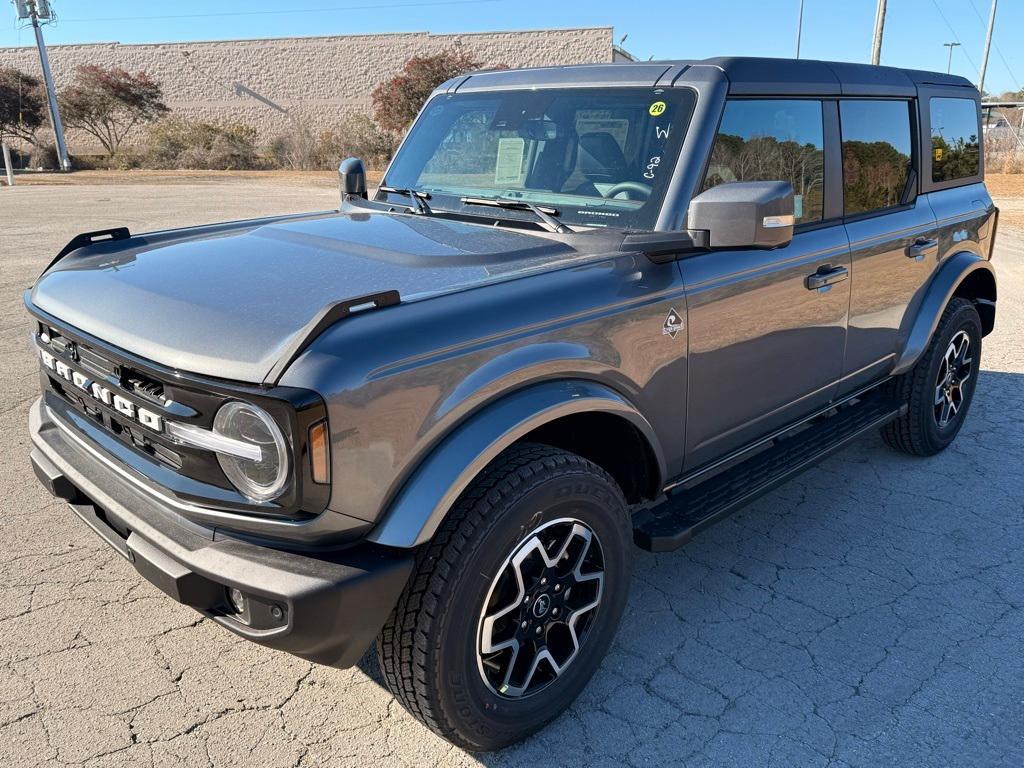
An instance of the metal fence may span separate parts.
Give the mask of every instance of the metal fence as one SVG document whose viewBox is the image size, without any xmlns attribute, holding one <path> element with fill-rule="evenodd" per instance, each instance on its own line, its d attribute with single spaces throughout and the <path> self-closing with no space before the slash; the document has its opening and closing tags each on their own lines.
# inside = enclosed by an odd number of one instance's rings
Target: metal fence
<svg viewBox="0 0 1024 768">
<path fill-rule="evenodd" d="M 1024 172 L 1024 102 L 1016 101 L 986 102 L 982 104 L 983 129 L 985 142 L 986 168 L 988 172 L 999 172 L 1020 173 Z"/>
</svg>

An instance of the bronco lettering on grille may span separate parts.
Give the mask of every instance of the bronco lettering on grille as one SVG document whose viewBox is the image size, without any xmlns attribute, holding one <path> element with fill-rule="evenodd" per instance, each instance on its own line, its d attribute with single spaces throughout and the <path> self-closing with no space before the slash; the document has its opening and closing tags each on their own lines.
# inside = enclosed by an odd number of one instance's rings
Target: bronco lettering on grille
<svg viewBox="0 0 1024 768">
<path fill-rule="evenodd" d="M 43 365 L 67 381 L 72 383 L 75 387 L 93 400 L 106 406 L 114 408 L 121 415 L 131 419 L 148 428 L 157 432 L 163 432 L 163 419 L 160 414 L 138 406 L 130 400 L 112 392 L 109 388 L 93 380 L 81 372 L 75 370 L 46 350 L 40 348 L 39 353 Z"/>
</svg>

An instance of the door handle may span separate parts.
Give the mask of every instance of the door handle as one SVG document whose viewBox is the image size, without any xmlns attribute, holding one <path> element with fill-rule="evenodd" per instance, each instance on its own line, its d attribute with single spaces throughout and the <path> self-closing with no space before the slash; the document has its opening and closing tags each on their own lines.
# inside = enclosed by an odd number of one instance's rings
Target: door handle
<svg viewBox="0 0 1024 768">
<path fill-rule="evenodd" d="M 938 252 L 938 239 L 917 238 L 914 243 L 908 246 L 905 253 L 908 258 L 913 258 L 918 261 L 922 260 L 927 256 L 934 254 Z"/>
<path fill-rule="evenodd" d="M 814 273 L 808 276 L 805 281 L 805 285 L 808 290 L 819 290 L 826 289 L 833 284 L 846 280 L 849 276 L 849 270 L 845 267 L 837 267 L 833 268 L 827 265 L 820 268 Z"/>
</svg>

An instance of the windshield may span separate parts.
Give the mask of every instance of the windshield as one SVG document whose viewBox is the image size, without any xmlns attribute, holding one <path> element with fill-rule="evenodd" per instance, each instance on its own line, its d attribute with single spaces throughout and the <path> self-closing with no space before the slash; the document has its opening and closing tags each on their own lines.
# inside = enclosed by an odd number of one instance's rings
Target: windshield
<svg viewBox="0 0 1024 768">
<path fill-rule="evenodd" d="M 431 207 L 477 214 L 483 210 L 461 198 L 498 198 L 549 206 L 565 223 L 633 229 L 653 229 L 696 97 L 687 89 L 621 88 L 573 88 L 439 95 L 430 101 L 395 158 L 382 185 L 430 193 Z M 488 216 L 507 216 L 491 210 Z"/>
</svg>

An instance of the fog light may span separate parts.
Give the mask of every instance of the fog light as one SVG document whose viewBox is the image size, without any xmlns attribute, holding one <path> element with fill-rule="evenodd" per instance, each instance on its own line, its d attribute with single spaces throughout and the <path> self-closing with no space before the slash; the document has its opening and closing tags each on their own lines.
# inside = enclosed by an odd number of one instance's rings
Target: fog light
<svg viewBox="0 0 1024 768">
<path fill-rule="evenodd" d="M 228 592 L 229 601 L 238 614 L 243 614 L 246 612 L 246 599 L 244 594 L 237 588 L 230 588 Z"/>
</svg>

